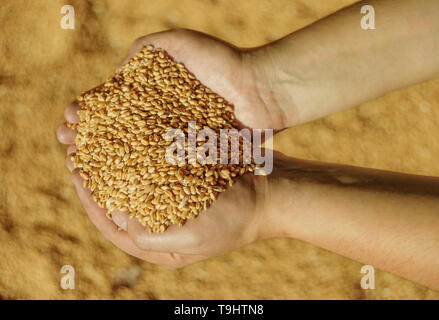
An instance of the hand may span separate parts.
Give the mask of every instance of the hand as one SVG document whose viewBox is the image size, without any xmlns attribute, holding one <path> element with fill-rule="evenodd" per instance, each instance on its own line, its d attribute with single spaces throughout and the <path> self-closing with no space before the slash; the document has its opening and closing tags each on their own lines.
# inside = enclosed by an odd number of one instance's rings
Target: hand
<svg viewBox="0 0 439 320">
<path fill-rule="evenodd" d="M 206 86 L 223 97 L 235 106 L 235 116 L 244 126 L 256 129 L 270 128 L 275 129 L 284 129 L 283 113 L 273 99 L 266 98 L 270 95 L 266 93 L 268 85 L 263 82 L 262 68 L 257 67 L 259 60 L 254 59 L 253 51 L 239 49 L 230 44 L 199 32 L 179 29 L 152 34 L 138 39 L 133 44 L 127 57 L 122 64 L 123 65 L 139 51 L 145 45 L 150 44 L 165 49 L 177 62 L 181 62 Z"/>
<path fill-rule="evenodd" d="M 113 220 L 117 225 L 106 217 L 106 210 L 99 208 L 92 198 L 88 189 L 84 188 L 82 179 L 68 157 L 67 166 L 72 173 L 72 178 L 83 206 L 92 221 L 105 237 L 122 250 L 141 259 L 171 268 L 180 267 L 241 246 L 256 240 L 261 236 L 260 231 L 261 221 L 263 221 L 265 192 L 267 181 L 266 177 L 247 174 L 220 196 L 208 210 L 203 212 L 196 219 L 188 221 L 183 227 L 172 226 L 163 234 L 152 234 L 147 231 L 134 219 L 127 219 L 127 213 L 113 212 Z M 201 82 L 234 104 L 237 118 L 243 125 L 255 128 L 277 127 L 278 120 L 269 116 L 277 112 L 271 112 L 262 100 L 253 86 L 252 72 L 244 61 L 243 53 L 237 49 L 220 41 L 199 33 L 185 30 L 179 30 L 154 34 L 138 39 L 133 45 L 127 58 L 122 64 L 132 57 L 146 44 L 151 44 L 164 49 L 178 61 L 183 63 Z M 59 142 L 70 145 L 67 151 L 68 155 L 75 151 L 74 140 L 77 132 L 64 125 L 57 130 Z M 65 110 L 66 120 L 72 123 L 79 123 L 78 106 L 76 101 Z M 123 229 L 118 231 L 118 226 Z"/>
<path fill-rule="evenodd" d="M 186 222 L 182 227 L 175 225 L 168 228 L 164 233 L 154 234 L 145 229 L 138 223 L 136 218 L 129 219 L 127 213 L 119 212 L 112 212 L 113 222 L 106 217 L 106 210 L 101 208 L 94 202 L 89 189 L 83 187 L 83 180 L 80 176 L 77 169 L 73 170 L 72 161 L 67 157 L 67 166 L 72 173 L 72 179 L 84 208 L 91 220 L 106 239 L 125 252 L 140 259 L 172 269 L 177 268 L 235 249 L 252 242 L 264 236 L 263 227 L 266 232 L 267 227 L 265 213 L 266 202 L 267 176 L 256 176 L 251 173 L 244 175 L 230 188 L 225 192 L 221 194 L 208 210 L 201 212 L 197 218 Z M 59 138 L 63 143 L 73 143 L 74 133 L 64 133 L 65 129 L 60 129 Z M 78 122 L 78 119 L 67 111 L 67 121 Z M 75 145 L 70 145 L 67 151 L 68 155 L 75 150 Z"/>
</svg>

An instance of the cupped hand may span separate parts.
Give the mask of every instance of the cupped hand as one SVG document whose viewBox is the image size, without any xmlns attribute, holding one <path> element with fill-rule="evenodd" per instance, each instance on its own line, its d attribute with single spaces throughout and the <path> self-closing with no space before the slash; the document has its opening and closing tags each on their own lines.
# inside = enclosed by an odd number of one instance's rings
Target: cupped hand
<svg viewBox="0 0 439 320">
<path fill-rule="evenodd" d="M 67 157 L 67 166 L 72 173 L 72 178 L 83 206 L 90 218 L 106 239 L 127 253 L 144 260 L 171 268 L 177 268 L 242 246 L 259 238 L 265 214 L 264 206 L 267 178 L 249 173 L 242 177 L 216 200 L 208 210 L 204 211 L 195 219 L 187 221 L 183 227 L 170 226 L 165 233 L 153 234 L 143 228 L 135 218 L 129 220 L 127 212 L 112 212 L 113 222 L 106 217 L 106 210 L 99 207 L 92 199 L 90 190 L 84 188 L 82 179 L 74 168 L 71 160 Z M 234 105 L 236 118 L 245 126 L 252 128 L 280 128 L 281 120 L 276 115 L 282 114 L 269 108 L 259 93 L 253 77 L 253 71 L 242 51 L 224 42 L 194 31 L 182 30 L 174 30 L 148 35 L 135 41 L 123 65 L 145 45 L 150 44 L 164 49 L 176 60 L 183 63 L 202 83 L 225 98 Z M 58 129 L 57 135 L 60 142 L 68 145 L 67 154 L 75 152 L 75 131 L 63 124 Z M 71 123 L 79 123 L 78 113 L 79 107 L 75 101 L 65 111 L 66 120 Z"/>
<path fill-rule="evenodd" d="M 205 34 L 191 30 L 179 29 L 147 35 L 135 41 L 122 65 L 139 52 L 142 47 L 148 44 L 164 49 L 178 62 L 182 62 L 204 85 L 225 98 L 229 102 L 234 105 L 236 117 L 244 126 L 255 129 L 285 129 L 285 120 L 283 111 L 276 103 L 276 99 L 272 97 L 269 91 L 270 84 L 262 82 L 264 78 L 259 67 L 260 61 L 255 59 L 252 50 L 238 48 L 228 43 Z"/>
<path fill-rule="evenodd" d="M 267 181 L 266 176 L 257 176 L 252 173 L 245 174 L 231 187 L 219 196 L 209 209 L 200 213 L 198 217 L 188 221 L 181 227 L 175 225 L 171 226 L 163 233 L 151 233 L 138 223 L 137 218 L 128 218 L 128 213 L 122 212 L 112 212 L 113 221 L 107 218 L 105 209 L 99 207 L 91 196 L 91 191 L 83 186 L 84 180 L 80 177 L 78 169 L 74 169 L 72 162 L 68 156 L 66 164 L 72 175 L 72 179 L 84 208 L 91 220 L 106 239 L 125 252 L 140 259 L 172 269 L 181 267 L 235 249 L 259 239 L 262 235 L 261 231 L 264 225 L 265 215 Z M 68 155 L 76 150 L 74 143 L 75 132 L 64 125 L 58 129 L 58 138 L 62 143 L 70 144 L 66 151 Z M 76 114 L 77 106 L 73 104 L 66 109 L 66 120 L 76 124 L 79 120 Z"/>
</svg>

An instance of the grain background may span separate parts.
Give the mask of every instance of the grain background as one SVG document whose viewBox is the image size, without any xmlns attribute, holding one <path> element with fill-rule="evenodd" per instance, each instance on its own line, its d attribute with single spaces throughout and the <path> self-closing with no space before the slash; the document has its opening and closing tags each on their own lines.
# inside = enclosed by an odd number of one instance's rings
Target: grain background
<svg viewBox="0 0 439 320">
<path fill-rule="evenodd" d="M 261 241 L 230 253 L 180 270 L 170 271 L 130 257 L 103 239 L 87 217 L 80 204 L 64 164 L 65 148 L 57 143 L 54 131 L 63 119 L 64 106 L 78 94 L 102 82 L 123 59 L 132 41 L 142 35 L 175 27 L 186 27 L 209 33 L 240 46 L 256 46 L 274 40 L 354 2 L 350 0 L 287 0 L 265 1 L 256 0 L 130 1 L 7 1 L 0 3 L 0 181 L 0 299 L 16 298 L 35 299 L 128 299 L 192 299 L 199 298 L 238 299 L 395 299 L 399 298 L 438 299 L 439 293 L 382 271 L 376 270 L 376 290 L 366 292 L 360 288 L 361 264 L 302 242 L 288 239 Z M 275 147 L 291 156 L 421 174 L 439 175 L 439 81 L 435 80 L 402 90 L 344 112 L 282 132 L 275 140 Z M 66 292 L 60 288 L 60 267 L 65 264 L 73 265 L 76 271 L 76 290 Z M 60 29 L 60 7 L 70 3 L 76 10 L 76 27 L 74 31 Z"/>
</svg>

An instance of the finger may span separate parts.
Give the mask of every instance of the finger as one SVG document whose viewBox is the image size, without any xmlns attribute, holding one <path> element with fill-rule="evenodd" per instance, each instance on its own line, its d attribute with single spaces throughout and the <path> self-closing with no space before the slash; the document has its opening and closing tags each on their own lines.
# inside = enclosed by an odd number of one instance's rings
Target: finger
<svg viewBox="0 0 439 320">
<path fill-rule="evenodd" d="M 66 123 L 65 123 L 58 127 L 57 132 L 57 137 L 60 142 L 64 144 L 74 144 L 75 138 L 77 134 L 77 131 L 67 127 Z"/>
<path fill-rule="evenodd" d="M 117 226 L 125 231 L 127 231 L 127 222 L 129 220 L 125 217 L 129 214 L 123 212 L 117 211 L 116 212 L 112 212 L 112 215 L 113 221 Z"/>
<path fill-rule="evenodd" d="M 183 267 L 206 259 L 210 256 L 206 255 L 200 254 L 185 254 L 170 252 L 172 253 L 164 252 L 147 251 L 135 245 L 130 236 L 124 230 L 124 232 L 130 240 L 130 244 L 135 246 L 137 250 L 131 248 L 133 252 L 142 252 L 148 254 L 148 261 L 154 263 L 159 264 L 169 269 L 174 269 Z M 126 230 L 127 228 L 128 214 L 123 212 L 112 212 L 113 221 L 120 229 Z"/>
<path fill-rule="evenodd" d="M 76 152 L 76 145 L 69 145 L 69 147 L 67 149 L 66 165 L 69 171 L 72 172 L 74 170 L 74 166 L 72 161 L 71 158 L 71 154 L 75 152 Z"/>
<path fill-rule="evenodd" d="M 67 156 L 66 159 L 66 166 L 71 173 L 74 169 L 75 169 L 72 161 L 70 158 L 70 156 Z"/>
<path fill-rule="evenodd" d="M 116 245 L 124 250 L 128 250 L 130 254 L 140 256 L 142 252 L 135 246 L 125 232 L 119 232 L 117 226 L 108 219 L 106 215 L 106 210 L 98 206 L 93 199 L 89 190 L 83 186 L 83 180 L 79 174 L 79 170 L 75 169 L 72 173 L 72 179 L 76 188 L 79 197 L 89 217 L 92 222 L 107 240 L 108 239 Z"/>
<path fill-rule="evenodd" d="M 78 101 L 74 100 L 76 101 L 73 102 L 66 108 L 64 113 L 65 117 L 66 120 L 71 123 L 79 123 L 80 119 L 78 113 L 77 113 L 80 109 L 80 107 Z"/>
<path fill-rule="evenodd" d="M 136 39 L 133 43 L 129 50 L 127 57 L 123 61 L 120 66 L 124 65 L 132 58 L 146 45 L 153 45 L 157 47 L 163 48 L 167 48 L 171 47 L 172 41 L 175 46 L 175 36 L 176 32 L 171 30 L 163 31 L 155 33 Z"/>
<path fill-rule="evenodd" d="M 144 39 L 147 37 L 143 37 L 134 41 L 130 48 L 128 53 L 124 60 L 121 63 L 119 67 L 116 71 L 118 72 L 121 68 L 123 66 L 132 58 L 139 52 L 144 45 L 144 41 L 143 41 L 139 39 Z"/>
<path fill-rule="evenodd" d="M 127 214 L 119 213 L 114 214 L 115 221 L 120 225 L 126 226 L 127 232 L 132 241 L 140 248 L 144 250 L 158 252 L 169 252 L 186 253 L 196 252 L 195 248 L 199 245 L 199 238 L 190 225 L 182 227 L 175 225 L 170 226 L 164 233 L 151 233 L 141 225 L 135 217 L 129 219 Z M 194 252 L 190 250 L 194 248 Z"/>
<path fill-rule="evenodd" d="M 67 151 L 66 150 L 67 155 L 71 155 L 72 153 L 76 152 L 77 149 L 75 144 L 72 144 L 68 146 Z"/>
<path fill-rule="evenodd" d="M 77 169 L 71 175 L 79 197 L 91 221 L 103 235 L 106 239 L 110 241 L 116 246 L 127 253 L 140 259 L 172 269 L 176 268 L 205 259 L 207 257 L 202 255 L 184 256 L 172 253 L 150 252 L 145 251 L 136 246 L 125 231 L 119 231 L 116 225 L 111 220 L 106 217 L 106 210 L 98 206 L 91 197 L 91 192 L 87 189 L 83 187 L 83 180 L 80 176 Z"/>
</svg>

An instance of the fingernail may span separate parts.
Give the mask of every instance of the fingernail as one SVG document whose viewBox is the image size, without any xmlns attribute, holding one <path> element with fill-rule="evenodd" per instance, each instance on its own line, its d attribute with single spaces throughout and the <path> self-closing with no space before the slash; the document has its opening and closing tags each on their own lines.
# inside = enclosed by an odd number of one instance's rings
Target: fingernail
<svg viewBox="0 0 439 320">
<path fill-rule="evenodd" d="M 120 228 L 126 231 L 127 229 L 127 223 L 125 215 L 119 214 L 113 214 L 113 220 L 116 225 Z"/>
</svg>

